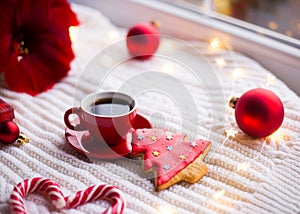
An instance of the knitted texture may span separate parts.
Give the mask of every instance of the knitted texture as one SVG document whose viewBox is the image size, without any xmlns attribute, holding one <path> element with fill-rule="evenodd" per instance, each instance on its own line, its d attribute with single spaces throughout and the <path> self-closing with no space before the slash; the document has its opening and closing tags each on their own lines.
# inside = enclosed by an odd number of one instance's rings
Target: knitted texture
<svg viewBox="0 0 300 214">
<path fill-rule="evenodd" d="M 27 178 L 38 176 L 47 177 L 59 184 L 66 195 L 96 184 L 104 183 L 117 186 L 122 190 L 127 201 L 127 206 L 124 213 L 194 213 L 299 213 L 300 189 L 299 181 L 300 173 L 300 98 L 286 86 L 286 85 L 255 61 L 235 51 L 223 50 L 211 51 L 206 42 L 189 42 L 190 48 L 181 47 L 174 48 L 178 42 L 171 38 L 163 38 L 161 44 L 165 51 L 173 47 L 169 54 L 178 54 L 182 60 L 192 63 L 200 60 L 202 65 L 197 72 L 205 72 L 205 63 L 209 64 L 216 75 L 215 81 L 201 81 L 193 76 L 192 72 L 166 57 L 155 57 L 147 61 L 128 61 L 121 63 L 113 60 L 126 52 L 126 44 L 119 41 L 126 37 L 126 29 L 117 28 L 99 12 L 87 7 L 73 4 L 73 9 L 77 14 L 81 24 L 74 39 L 73 46 L 76 56 L 69 75 L 56 85 L 53 89 L 34 97 L 9 91 L 1 79 L 0 92 L 1 98 L 15 109 L 15 121 L 30 139 L 30 143 L 22 145 L 0 146 L 0 213 L 9 213 L 8 200 L 15 184 Z M 166 129 L 171 132 L 186 132 L 194 137 L 198 137 L 212 141 L 212 148 L 204 160 L 208 167 L 208 172 L 201 180 L 192 185 L 184 183 L 176 184 L 162 192 L 155 192 L 152 183 L 141 172 L 141 164 L 125 159 L 113 161 L 92 160 L 72 149 L 65 139 L 65 126 L 63 121 L 64 111 L 73 106 L 78 106 L 81 98 L 88 94 L 98 90 L 122 91 L 137 93 L 138 113 L 151 120 L 154 127 Z M 239 131 L 235 138 L 226 139 L 223 133 L 225 129 L 232 128 L 238 129 L 234 119 L 234 111 L 227 106 L 228 96 L 238 96 L 255 87 L 262 87 L 270 89 L 280 97 L 285 107 L 285 118 L 279 133 L 286 134 L 277 138 L 269 138 L 262 150 L 264 139 L 252 139 Z M 139 80 L 147 79 L 151 83 L 159 82 L 161 69 L 165 73 L 174 76 L 188 91 L 192 98 L 181 97 L 183 105 L 178 107 L 166 93 L 161 93 L 162 89 L 177 92 L 171 84 L 164 87 L 153 84 L 153 89 L 161 88 L 161 90 L 149 90 L 144 86 L 145 81 L 132 81 L 142 71 L 152 71 L 158 75 L 142 76 Z M 29 213 L 57 213 L 54 207 L 40 195 L 34 194 L 27 197 L 25 204 Z M 96 201 L 70 210 L 63 210 L 62 213 L 96 213 L 103 212 L 109 204 L 104 201 Z M 196 112 L 192 117 L 198 118 L 196 129 L 192 120 L 184 121 L 184 117 L 195 110 L 191 106 L 196 106 Z M 198 51 L 205 61 L 191 53 L 191 47 Z M 103 55 L 91 64 L 90 62 L 101 50 Z M 134 89 L 144 91 L 138 94 Z M 270 78 L 275 83 L 266 82 Z M 217 63 L 223 60 L 227 63 Z M 116 66 L 108 72 L 111 66 Z"/>
</svg>

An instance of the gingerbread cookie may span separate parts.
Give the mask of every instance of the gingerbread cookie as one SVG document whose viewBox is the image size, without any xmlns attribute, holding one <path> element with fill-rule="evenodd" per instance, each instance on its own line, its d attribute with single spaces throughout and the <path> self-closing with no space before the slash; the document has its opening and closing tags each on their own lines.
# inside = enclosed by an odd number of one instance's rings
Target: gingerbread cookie
<svg viewBox="0 0 300 214">
<path fill-rule="evenodd" d="M 207 167 L 203 161 L 204 158 L 207 154 L 211 146 L 211 142 L 206 140 L 186 141 L 186 135 L 182 134 L 175 134 L 169 133 L 162 129 L 138 129 L 133 132 L 132 149 L 132 157 L 142 156 L 143 162 L 143 172 L 153 172 L 154 176 L 154 184 L 157 191 L 165 189 L 176 183 L 183 181 L 190 183 L 195 183 L 205 175 L 207 171 Z"/>
</svg>

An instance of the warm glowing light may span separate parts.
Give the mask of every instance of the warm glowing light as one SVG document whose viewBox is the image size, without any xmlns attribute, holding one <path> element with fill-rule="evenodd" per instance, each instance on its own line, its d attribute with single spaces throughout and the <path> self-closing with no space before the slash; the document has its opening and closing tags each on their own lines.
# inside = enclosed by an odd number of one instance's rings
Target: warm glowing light
<svg viewBox="0 0 300 214">
<path fill-rule="evenodd" d="M 78 32 L 78 29 L 79 31 L 78 27 L 71 26 L 70 28 L 69 26 L 69 32 L 70 40 L 73 41 L 71 42 L 76 41 Z"/>
<path fill-rule="evenodd" d="M 241 171 L 245 171 L 251 167 L 251 163 L 247 162 L 243 162 L 243 163 L 238 164 L 237 168 L 237 172 Z"/>
<path fill-rule="evenodd" d="M 157 209 L 159 214 L 176 214 L 175 210 L 170 207 L 164 206 L 158 206 Z"/>
<path fill-rule="evenodd" d="M 209 43 L 210 47 L 216 49 L 221 47 L 222 45 L 222 43 L 220 39 L 218 38 L 215 38 L 211 39 Z"/>
<path fill-rule="evenodd" d="M 276 22 L 272 21 L 268 23 L 269 28 L 273 30 L 277 30 L 278 28 L 278 24 Z"/>
<path fill-rule="evenodd" d="M 290 36 L 288 37 L 293 37 L 293 32 L 289 30 L 288 29 L 285 33 L 285 35 Z"/>
<path fill-rule="evenodd" d="M 279 129 L 279 130 L 278 130 L 271 135 L 266 138 L 266 141 L 269 145 L 271 142 L 273 146 L 274 144 L 278 150 L 279 148 L 281 143 L 290 141 L 291 140 L 291 136 L 283 132 Z"/>
<path fill-rule="evenodd" d="M 225 190 L 220 190 L 216 192 L 213 196 L 214 199 L 216 200 L 220 199 L 224 196 L 225 192 Z"/>
<path fill-rule="evenodd" d="M 278 130 L 277 131 L 272 134 L 273 135 L 268 136 L 269 139 L 275 141 L 282 138 L 283 134 Z"/>
<path fill-rule="evenodd" d="M 163 40 L 163 43 L 162 41 L 159 48 L 164 51 L 169 52 L 174 50 L 174 45 L 172 45 L 172 43 L 167 40 Z"/>
<path fill-rule="evenodd" d="M 287 134 L 283 132 L 279 129 L 280 130 L 275 131 L 274 133 L 269 136 L 268 137 L 269 142 L 270 140 L 273 141 L 283 140 L 287 141 L 290 140 L 291 137 Z"/>
<path fill-rule="evenodd" d="M 233 79 L 234 77 L 235 79 L 240 77 L 240 75 L 241 77 L 244 71 L 243 69 L 239 68 L 235 68 L 232 72 Z"/>
<path fill-rule="evenodd" d="M 238 135 L 238 131 L 232 128 L 231 129 L 227 129 L 224 131 L 225 135 L 228 139 L 230 137 L 234 138 L 237 133 Z"/>
<path fill-rule="evenodd" d="M 219 13 L 229 16 L 233 15 L 232 14 L 232 2 L 229 0 L 216 0 L 212 1 L 210 0 L 205 1 L 208 2 L 214 2 L 209 4 L 213 4 L 214 9 Z M 209 8 L 211 12 L 211 10 L 211 9 L 213 7 Z"/>
<path fill-rule="evenodd" d="M 266 85 L 269 86 L 274 85 L 275 81 L 275 76 L 271 74 L 268 74 L 267 78 L 267 82 Z"/>
<path fill-rule="evenodd" d="M 265 35 L 265 31 L 262 29 L 260 29 L 256 32 L 261 35 Z"/>
<path fill-rule="evenodd" d="M 119 35 L 120 36 L 118 32 L 116 31 L 109 31 L 108 34 L 108 38 L 111 40 L 115 40 L 119 39 Z"/>
<path fill-rule="evenodd" d="M 174 68 L 172 64 L 166 64 L 162 66 L 161 70 L 162 72 L 170 74 L 171 73 L 174 71 Z"/>
<path fill-rule="evenodd" d="M 226 62 L 224 58 L 219 58 L 215 59 L 216 64 L 220 67 L 224 67 L 226 64 Z"/>
</svg>

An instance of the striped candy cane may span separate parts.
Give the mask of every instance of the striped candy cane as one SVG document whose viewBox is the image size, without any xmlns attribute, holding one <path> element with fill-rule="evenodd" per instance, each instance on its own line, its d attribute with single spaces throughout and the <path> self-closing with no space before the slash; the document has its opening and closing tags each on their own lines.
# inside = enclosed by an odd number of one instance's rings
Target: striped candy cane
<svg viewBox="0 0 300 214">
<path fill-rule="evenodd" d="M 101 184 L 102 185 L 97 185 L 89 187 L 86 189 L 78 192 L 73 195 L 66 197 L 66 207 L 69 208 L 74 208 L 80 205 L 99 199 L 106 199 L 110 201 L 111 202 L 111 206 L 102 213 L 109 214 L 118 214 L 122 213 L 126 205 L 125 197 L 124 196 L 122 192 L 117 188 L 113 186 L 109 185 Z"/>
<path fill-rule="evenodd" d="M 67 208 L 67 209 L 74 208 L 80 205 L 99 199 L 106 199 L 111 202 L 111 206 L 102 213 L 109 214 L 121 214 L 125 208 L 126 204 L 125 198 L 122 192 L 116 187 L 109 185 L 104 184 L 92 186 L 84 190 L 78 192 L 70 196 L 65 197 L 62 192 L 59 185 L 47 178 L 43 178 L 37 177 L 38 178 L 27 179 L 21 182 L 15 186 L 12 193 L 9 201 L 12 214 L 26 214 L 26 209 L 24 203 L 24 198 L 29 194 L 36 191 L 45 192 L 50 198 L 53 205 L 58 209 Z"/>
<path fill-rule="evenodd" d="M 27 195 L 36 191 L 39 191 L 47 193 L 47 194 L 50 198 L 54 206 L 59 209 L 65 207 L 66 205 L 65 199 L 62 192 L 61 193 L 60 187 L 59 185 L 47 178 L 36 177 L 36 178 L 29 179 L 25 179 L 25 180 L 17 184 L 14 188 L 9 201 L 11 212 L 11 213 L 16 214 L 26 214 L 25 204 L 24 203 L 24 199 Z"/>
</svg>

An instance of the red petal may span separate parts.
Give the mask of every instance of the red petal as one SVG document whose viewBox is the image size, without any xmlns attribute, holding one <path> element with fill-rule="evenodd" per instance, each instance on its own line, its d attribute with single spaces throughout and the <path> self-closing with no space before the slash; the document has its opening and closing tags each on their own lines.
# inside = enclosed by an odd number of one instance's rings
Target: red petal
<svg viewBox="0 0 300 214">
<path fill-rule="evenodd" d="M 15 4 L 15 0 L 10 0 L 12 1 L 0 1 L 0 52 L 0 72 L 4 72 L 3 67 L 9 60 L 9 56 L 12 54 L 11 45 L 12 45 L 14 24 L 15 10 L 14 6 Z"/>
<path fill-rule="evenodd" d="M 11 34 L 7 34 L 5 35 L 0 36 L 0 69 L 0 73 L 5 71 L 4 70 L 3 67 L 8 63 L 9 63 L 12 53 L 13 53 L 11 48 L 12 44 L 12 42 L 13 38 Z"/>
<path fill-rule="evenodd" d="M 68 27 L 71 26 L 75 26 L 79 25 L 79 22 L 77 18 L 75 13 L 71 10 L 69 3 L 64 0 L 53 0 L 52 9 L 53 9 L 52 11 L 53 19 L 56 19 L 59 23 L 64 24 Z M 64 17 L 64 21 L 62 22 L 60 17 Z"/>
<path fill-rule="evenodd" d="M 70 62 L 74 57 L 71 47 L 71 42 L 67 40 L 61 39 L 64 37 L 58 37 L 53 34 L 45 34 L 38 37 L 35 41 L 36 45 L 31 45 L 31 51 L 29 54 L 24 56 L 20 62 L 16 61 L 14 63 L 10 63 L 9 72 L 5 72 L 5 80 L 9 88 L 15 91 L 21 92 L 25 92 L 32 95 L 35 95 L 44 91 L 50 88 L 63 77 L 66 76 L 70 68 Z"/>
<path fill-rule="evenodd" d="M 15 4 L 16 10 L 16 19 L 17 27 L 21 28 L 22 31 L 26 31 L 27 32 L 32 31 L 32 33 L 47 29 L 49 25 L 51 9 L 50 11 L 50 0 L 42 0 L 44 1 L 37 0 L 18 0 L 16 6 Z"/>
<path fill-rule="evenodd" d="M 12 8 L 16 7 L 16 14 L 6 14 L 0 11 L 0 17 L 4 17 L 1 23 L 5 20 L 7 25 L 9 18 L 16 16 L 17 27 L 10 22 L 14 28 L 10 31 L 6 28 L 7 34 L 0 34 L 0 63 L 1 69 L 5 72 L 4 77 L 5 81 L 10 89 L 19 92 L 25 92 L 33 96 L 50 88 L 63 77 L 66 76 L 70 68 L 70 63 L 74 56 L 72 49 L 68 30 L 70 25 L 78 24 L 76 16 L 72 11 L 66 0 L 14 0 L 15 6 L 11 4 L 6 4 L 7 8 Z M 22 55 L 23 59 L 18 62 L 18 52 L 14 51 L 12 46 L 14 38 L 12 34 L 20 31 L 24 33 L 26 46 L 28 49 L 28 53 Z M 4 5 L 1 1 L 0 6 Z"/>
</svg>

